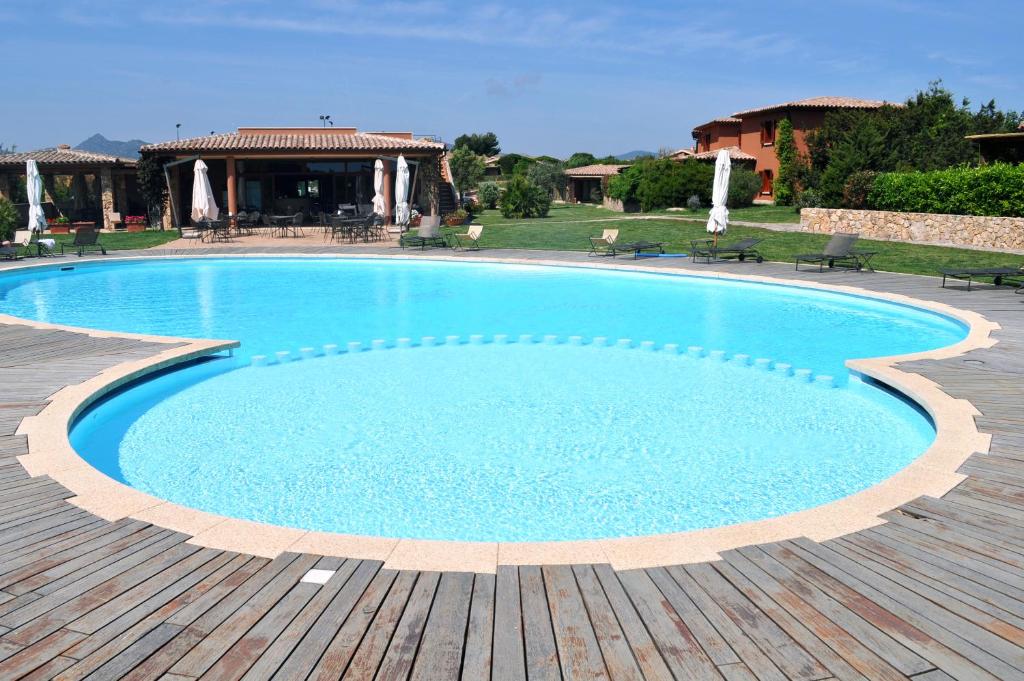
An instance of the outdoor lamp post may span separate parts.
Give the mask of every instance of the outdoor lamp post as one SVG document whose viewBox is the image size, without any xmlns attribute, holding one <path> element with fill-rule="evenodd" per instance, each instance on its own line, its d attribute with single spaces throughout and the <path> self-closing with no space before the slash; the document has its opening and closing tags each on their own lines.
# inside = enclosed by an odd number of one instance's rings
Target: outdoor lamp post
<svg viewBox="0 0 1024 681">
<path fill-rule="evenodd" d="M 180 128 L 182 124 L 180 123 L 176 123 L 176 139 L 180 141 Z"/>
<path fill-rule="evenodd" d="M 321 121 L 324 128 L 328 127 L 328 122 L 332 127 L 334 123 L 330 121 L 330 115 L 322 114 L 318 117 Z"/>
</svg>

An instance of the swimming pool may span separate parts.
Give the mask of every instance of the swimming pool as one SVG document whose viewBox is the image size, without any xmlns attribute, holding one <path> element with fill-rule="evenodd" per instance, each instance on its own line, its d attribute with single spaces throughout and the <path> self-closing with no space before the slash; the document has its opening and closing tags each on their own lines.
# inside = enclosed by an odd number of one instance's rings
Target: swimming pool
<svg viewBox="0 0 1024 681">
<path fill-rule="evenodd" d="M 884 390 L 848 377 L 845 359 L 921 351 L 955 343 L 967 335 L 963 324 L 928 311 L 852 296 L 763 284 L 585 269 L 415 261 L 228 259 L 112 263 L 0 276 L 0 312 L 51 322 L 142 333 L 240 339 L 243 350 L 233 359 L 201 363 L 139 384 L 93 407 L 72 430 L 72 444 L 89 462 L 110 476 L 170 501 L 221 514 L 300 528 L 394 537 L 496 541 L 535 541 L 627 536 L 687 530 L 771 517 L 832 501 L 875 484 L 907 465 L 929 446 L 935 431 L 920 410 Z M 301 348 L 316 348 L 316 358 L 252 367 L 252 355 L 299 357 Z"/>
</svg>

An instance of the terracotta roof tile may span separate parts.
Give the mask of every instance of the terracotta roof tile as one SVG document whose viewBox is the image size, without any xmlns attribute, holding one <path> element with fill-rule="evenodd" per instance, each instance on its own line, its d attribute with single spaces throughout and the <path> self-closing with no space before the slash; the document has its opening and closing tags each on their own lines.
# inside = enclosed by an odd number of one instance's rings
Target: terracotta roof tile
<svg viewBox="0 0 1024 681">
<path fill-rule="evenodd" d="M 731 161 L 756 161 L 756 157 L 741 150 L 736 146 L 725 147 L 729 154 Z M 720 149 L 713 150 L 695 154 L 691 157 L 698 160 L 716 160 Z"/>
<path fill-rule="evenodd" d="M 721 118 L 716 118 L 693 128 L 694 131 L 702 129 L 717 124 L 738 124 L 742 122 L 741 119 L 733 117 L 719 117 Z"/>
<path fill-rule="evenodd" d="M 29 160 L 34 160 L 41 165 L 76 165 L 81 164 L 134 166 L 137 160 L 93 152 L 74 149 L 64 146 L 60 147 L 41 149 L 33 151 L 15 153 L 0 155 L 0 165 L 7 166 L 23 165 Z"/>
<path fill-rule="evenodd" d="M 279 132 L 241 133 L 235 132 L 197 137 L 146 145 L 141 148 L 142 152 L 178 152 L 311 151 L 325 152 L 442 151 L 445 144 L 424 140 L 406 139 L 366 133 L 343 134 L 333 133 L 320 134 L 305 132 L 283 130 Z"/>
<path fill-rule="evenodd" d="M 873 100 L 845 97 L 824 96 L 760 107 L 734 113 L 732 117 L 740 117 L 778 109 L 791 108 L 832 109 L 836 108 L 859 109 L 874 109 L 893 104 L 882 100 Z"/>
<path fill-rule="evenodd" d="M 566 175 L 572 177 L 599 177 L 618 175 L 622 169 L 629 167 L 628 164 L 596 164 L 564 170 Z"/>
</svg>

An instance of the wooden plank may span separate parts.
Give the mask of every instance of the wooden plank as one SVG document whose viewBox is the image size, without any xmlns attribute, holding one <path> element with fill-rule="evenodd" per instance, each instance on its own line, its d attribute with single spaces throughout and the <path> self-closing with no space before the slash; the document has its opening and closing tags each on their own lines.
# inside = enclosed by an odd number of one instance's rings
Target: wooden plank
<svg viewBox="0 0 1024 681">
<path fill-rule="evenodd" d="M 375 677 L 383 681 L 397 681 L 408 677 L 413 666 L 414 661 L 438 585 L 440 574 L 436 572 L 424 572 L 419 575 L 415 587 L 410 595 L 404 611 Z"/>
<path fill-rule="evenodd" d="M 542 573 L 537 566 L 520 566 L 519 573 L 527 674 L 530 681 L 548 679 L 557 680 L 561 677 L 558 657 Z"/>
<path fill-rule="evenodd" d="M 388 592 L 397 574 L 391 570 L 380 570 L 380 563 L 372 561 L 363 561 L 299 644 L 293 650 L 272 678 L 279 681 L 305 679 L 312 672 L 314 677 L 321 673 L 314 670 L 314 666 L 319 666 L 325 678 L 338 678 L 342 675 L 372 619 Z"/>
<path fill-rule="evenodd" d="M 567 681 L 574 681 L 578 679 L 609 679 L 597 639 L 571 567 L 567 566 L 544 566 L 541 571 L 546 588 L 548 605 L 563 678 Z"/>
<path fill-rule="evenodd" d="M 400 571 L 392 583 L 391 587 L 376 613 L 368 629 L 352 655 L 346 667 L 339 664 L 345 656 L 329 659 L 325 654 L 309 678 L 323 681 L 340 678 L 343 673 L 352 678 L 374 678 L 382 660 L 387 651 L 389 643 L 397 627 L 417 580 L 418 573 L 409 571 Z M 360 625 L 364 618 L 358 618 Z"/>
<path fill-rule="evenodd" d="M 495 575 L 485 574 L 477 574 L 474 578 L 472 597 L 467 630 L 462 670 L 462 678 L 489 681 L 491 676 L 494 627 L 495 585 Z"/>
<path fill-rule="evenodd" d="M 617 573 L 619 580 L 628 595 L 665 661 L 676 678 L 689 680 L 718 679 L 722 678 L 713 662 L 701 648 L 695 637 L 644 570 L 628 570 Z"/>
<path fill-rule="evenodd" d="M 415 681 L 430 681 L 446 679 L 458 680 L 462 668 L 463 652 L 473 592 L 474 578 L 472 573 L 449 572 L 441 575 L 435 598 L 424 628 L 419 652 L 413 664 L 411 678 Z"/>
<path fill-rule="evenodd" d="M 592 566 L 588 565 L 577 565 L 572 568 L 583 604 L 588 614 L 601 655 L 609 677 L 613 681 L 640 681 L 645 678 L 633 655 L 627 636 L 623 630 Z M 647 678 L 670 678 L 666 668 L 665 675 Z"/>
<path fill-rule="evenodd" d="M 519 573 L 517 566 L 506 566 L 498 565 L 496 573 L 496 586 L 494 620 L 494 641 L 492 675 L 493 681 L 526 681 L 525 649 L 523 630 Z"/>
<path fill-rule="evenodd" d="M 664 568 L 651 568 L 646 571 L 666 600 L 684 622 L 700 646 L 713 662 L 719 666 L 735 664 L 741 661 L 729 644 L 723 638 Z"/>
<path fill-rule="evenodd" d="M 23 648 L 16 653 L 7 657 L 0 664 L 0 679 L 16 679 L 37 669 L 54 658 L 85 636 L 82 634 L 65 630 L 60 630 L 29 646 Z"/>
</svg>

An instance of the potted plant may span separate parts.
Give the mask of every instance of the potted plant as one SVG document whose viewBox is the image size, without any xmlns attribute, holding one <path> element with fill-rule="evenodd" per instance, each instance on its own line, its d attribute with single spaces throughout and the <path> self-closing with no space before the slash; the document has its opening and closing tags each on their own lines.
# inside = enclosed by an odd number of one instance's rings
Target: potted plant
<svg viewBox="0 0 1024 681">
<path fill-rule="evenodd" d="M 47 219 L 50 234 L 66 234 L 70 233 L 70 221 L 68 217 L 64 216 L 60 216 L 60 217 Z"/>
<path fill-rule="evenodd" d="M 415 208 L 411 211 L 409 223 L 409 227 L 412 228 L 421 226 L 422 218 L 422 214 Z"/>
<path fill-rule="evenodd" d="M 445 215 L 444 220 L 445 224 L 452 227 L 464 224 L 470 217 L 466 210 L 459 208 Z"/>
<path fill-rule="evenodd" d="M 136 216 L 126 216 L 124 221 L 127 232 L 142 232 L 146 230 L 146 220 L 145 216 L 134 215 Z"/>
</svg>

